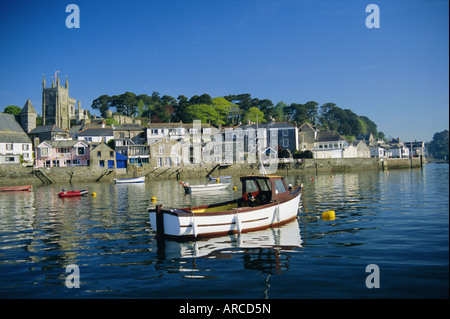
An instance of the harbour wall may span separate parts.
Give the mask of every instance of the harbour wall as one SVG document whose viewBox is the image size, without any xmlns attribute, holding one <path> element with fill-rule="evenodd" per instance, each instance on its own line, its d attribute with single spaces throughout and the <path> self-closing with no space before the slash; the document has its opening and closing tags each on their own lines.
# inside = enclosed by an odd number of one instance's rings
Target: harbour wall
<svg viewBox="0 0 450 319">
<path fill-rule="evenodd" d="M 200 164 L 189 164 L 176 167 L 164 168 L 155 168 L 146 166 L 140 167 L 131 164 L 125 169 L 108 169 L 91 166 L 41 168 L 23 167 L 19 165 L 0 165 L 0 186 L 11 186 L 28 184 L 35 185 L 41 185 L 47 183 L 71 183 L 94 182 L 111 182 L 116 178 L 129 178 L 146 175 L 146 179 L 153 180 L 172 178 L 180 180 L 185 180 L 196 177 L 229 175 L 240 176 L 251 174 L 260 174 L 259 167 L 255 164 L 242 163 L 225 166 L 213 163 L 202 163 Z M 382 170 L 412 168 L 419 168 L 427 162 L 419 158 L 389 159 L 367 158 L 344 158 L 342 159 L 309 159 L 295 160 L 291 162 L 278 164 L 277 174 L 284 175 L 333 173 L 367 170 Z"/>
</svg>

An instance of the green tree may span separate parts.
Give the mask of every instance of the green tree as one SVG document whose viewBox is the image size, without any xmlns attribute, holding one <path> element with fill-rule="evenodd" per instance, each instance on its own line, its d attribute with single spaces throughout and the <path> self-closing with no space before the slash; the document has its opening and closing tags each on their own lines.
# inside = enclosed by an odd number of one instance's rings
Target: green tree
<svg viewBox="0 0 450 319">
<path fill-rule="evenodd" d="M 131 92 L 126 92 L 120 95 L 115 95 L 111 97 L 111 107 L 114 107 L 119 114 L 122 114 L 128 116 L 135 116 L 138 111 L 137 104 L 137 99 L 136 94 L 135 94 Z"/>
<path fill-rule="evenodd" d="M 265 114 L 267 114 L 267 113 L 274 118 L 277 122 L 281 122 L 286 120 L 285 111 L 285 110 L 287 107 L 286 103 L 285 103 L 282 101 L 280 101 L 273 107 L 268 110 L 268 113 L 266 110 Z M 264 113 L 261 109 L 259 110 Z"/>
<path fill-rule="evenodd" d="M 264 115 L 265 114 L 256 107 L 252 107 L 244 114 L 243 118 L 243 122 L 245 123 L 249 121 L 252 122 L 257 123 L 261 123 L 265 122 Z"/>
<path fill-rule="evenodd" d="M 432 141 L 426 144 L 426 146 L 428 150 L 429 155 L 434 158 L 437 159 L 444 159 L 449 160 L 449 130 L 445 130 L 434 134 Z"/>
<path fill-rule="evenodd" d="M 199 104 L 212 104 L 212 99 L 210 95 L 206 94 L 202 94 L 201 96 L 196 95 L 192 96 L 190 100 L 189 99 L 189 103 L 190 105 Z"/>
<path fill-rule="evenodd" d="M 221 124 L 230 124 L 234 123 L 235 118 L 240 114 L 240 110 L 238 106 L 222 97 L 216 97 L 212 99 L 212 104 L 213 106 L 220 116 L 220 120 L 219 118 Z"/>
<path fill-rule="evenodd" d="M 177 103 L 175 107 L 176 109 L 175 114 L 176 112 L 175 121 L 181 121 L 185 123 L 187 123 L 188 120 L 187 115 L 187 109 L 189 105 L 189 102 L 187 97 L 183 95 L 179 95 L 177 98 Z"/>
<path fill-rule="evenodd" d="M 11 114 L 18 116 L 21 112 L 21 108 L 17 106 L 13 105 L 8 105 L 10 106 L 6 106 L 4 110 L 4 113 Z"/>
<path fill-rule="evenodd" d="M 199 120 L 203 123 L 211 123 L 212 125 L 216 125 L 223 124 L 223 121 L 220 119 L 221 115 L 216 110 L 213 105 L 209 104 L 195 104 L 187 107 L 186 112 L 188 122 L 192 122 L 195 120 Z"/>
<path fill-rule="evenodd" d="M 110 109 L 111 105 L 112 99 L 110 96 L 106 95 L 101 95 L 101 96 L 94 100 L 93 101 L 91 107 L 91 108 L 99 110 L 103 118 L 106 118 L 106 112 Z"/>
</svg>

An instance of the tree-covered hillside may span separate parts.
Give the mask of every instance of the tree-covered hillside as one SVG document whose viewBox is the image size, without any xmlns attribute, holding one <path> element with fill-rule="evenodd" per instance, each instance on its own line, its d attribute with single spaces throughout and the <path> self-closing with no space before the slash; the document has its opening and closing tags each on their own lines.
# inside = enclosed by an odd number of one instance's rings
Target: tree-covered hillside
<svg viewBox="0 0 450 319">
<path fill-rule="evenodd" d="M 445 131 L 439 132 L 434 134 L 432 141 L 428 143 L 426 143 L 426 146 L 428 151 L 428 155 L 433 158 L 441 160 L 449 160 L 449 131 L 447 130 L 443 130 Z"/>
<path fill-rule="evenodd" d="M 94 100 L 91 107 L 98 110 L 105 117 L 108 110 L 121 114 L 133 117 L 140 117 L 153 122 L 179 122 L 189 123 L 196 119 L 216 125 L 235 125 L 241 122 L 249 121 L 263 123 L 268 122 L 270 118 L 274 118 L 277 122 L 285 121 L 293 124 L 300 125 L 306 121 L 321 129 L 334 130 L 343 135 L 355 137 L 359 135 L 372 133 L 375 137 L 384 138 L 384 134 L 377 131 L 377 125 L 367 117 L 358 115 L 349 109 L 343 109 L 332 103 L 326 103 L 320 106 L 316 101 L 310 101 L 303 103 L 295 103 L 287 104 L 282 101 L 275 104 L 269 99 L 252 98 L 250 94 L 229 95 L 212 98 L 209 94 L 195 95 L 190 98 L 180 94 L 176 99 L 167 95 L 161 96 L 159 92 L 154 91 L 151 95 L 143 94 L 137 95 L 131 92 L 111 96 L 103 95 Z"/>
</svg>

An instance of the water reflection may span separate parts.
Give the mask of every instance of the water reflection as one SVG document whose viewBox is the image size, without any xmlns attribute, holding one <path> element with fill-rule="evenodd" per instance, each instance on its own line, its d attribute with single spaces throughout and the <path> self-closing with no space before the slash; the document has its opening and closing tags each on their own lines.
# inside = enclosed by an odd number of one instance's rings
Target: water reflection
<svg viewBox="0 0 450 319">
<path fill-rule="evenodd" d="M 302 247 L 302 241 L 298 222 L 294 221 L 281 227 L 268 229 L 260 231 L 239 234 L 192 241 L 178 241 L 156 238 L 152 241 L 150 251 L 155 254 L 156 258 L 155 268 L 159 270 L 172 271 L 190 271 L 195 269 L 195 262 L 196 258 L 220 259 L 230 259 L 236 256 L 243 257 L 244 268 L 257 270 L 268 274 L 279 273 L 289 269 L 287 252 L 289 252 Z"/>
</svg>

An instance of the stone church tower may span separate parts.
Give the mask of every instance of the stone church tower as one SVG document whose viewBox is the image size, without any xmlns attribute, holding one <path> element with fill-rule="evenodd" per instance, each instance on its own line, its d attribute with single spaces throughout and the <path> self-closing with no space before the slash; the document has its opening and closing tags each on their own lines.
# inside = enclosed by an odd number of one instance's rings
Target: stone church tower
<svg viewBox="0 0 450 319">
<path fill-rule="evenodd" d="M 42 94 L 42 107 L 43 125 L 47 125 L 54 124 L 64 130 L 68 130 L 70 127 L 70 121 L 75 115 L 75 99 L 70 97 L 69 96 L 69 86 L 67 77 L 66 76 L 65 86 L 60 86 L 59 74 L 56 74 L 56 86 L 53 78 L 51 87 L 46 88 L 46 82 L 44 76 L 42 84 L 43 89 Z"/>
<path fill-rule="evenodd" d="M 21 111 L 20 116 L 20 122 L 22 127 L 26 133 L 28 133 L 33 130 L 36 126 L 37 113 L 34 108 L 30 100 L 28 99 Z"/>
</svg>

